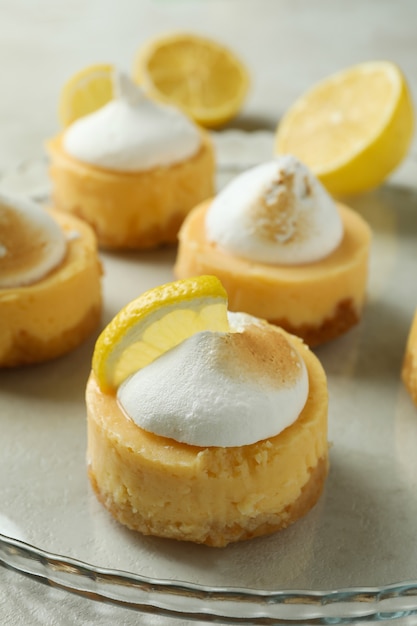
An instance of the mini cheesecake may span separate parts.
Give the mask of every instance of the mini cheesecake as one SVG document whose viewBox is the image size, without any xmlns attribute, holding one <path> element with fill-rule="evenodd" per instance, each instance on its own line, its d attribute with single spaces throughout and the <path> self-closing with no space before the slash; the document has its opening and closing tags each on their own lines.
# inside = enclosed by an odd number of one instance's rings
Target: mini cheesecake
<svg viewBox="0 0 417 626">
<path fill-rule="evenodd" d="M 316 503 L 322 491 L 328 468 L 327 416 L 328 397 L 325 373 L 317 358 L 299 339 L 274 326 L 264 323 L 259 331 L 248 330 L 247 340 L 252 352 L 251 360 L 261 372 L 264 367 L 271 371 L 270 361 L 264 350 L 278 358 L 298 352 L 305 363 L 308 379 L 308 397 L 297 419 L 278 434 L 247 445 L 228 447 L 191 445 L 144 430 L 131 419 L 122 408 L 115 393 L 103 393 L 93 372 L 89 377 L 86 393 L 88 432 L 88 472 L 92 486 L 98 498 L 119 522 L 146 535 L 152 535 L 221 547 L 233 542 L 271 533 L 287 527 L 309 511 Z M 287 348 L 281 352 L 284 337 Z"/>
<path fill-rule="evenodd" d="M 145 249 L 176 242 L 179 229 L 185 217 L 195 205 L 214 194 L 214 154 L 211 142 L 207 134 L 201 131 L 201 146 L 197 153 L 183 161 L 168 166 L 156 167 L 149 170 L 134 172 L 113 171 L 79 161 L 64 150 L 62 134 L 47 142 L 47 149 L 50 159 L 49 173 L 52 183 L 53 207 L 77 216 L 86 221 L 95 231 L 100 247 L 111 249 Z"/>
<path fill-rule="evenodd" d="M 186 215 L 195 205 L 214 193 L 214 152 L 209 136 L 177 109 L 154 102 L 123 73 L 113 72 L 113 99 L 98 110 L 77 120 L 46 144 L 50 159 L 50 175 L 55 208 L 77 215 L 92 226 L 102 247 L 118 249 L 143 249 L 176 242 L 178 230 Z"/>
<path fill-rule="evenodd" d="M 369 226 L 357 213 L 342 204 L 337 205 L 344 228 L 343 238 L 339 246 L 327 256 L 315 262 L 292 265 L 275 265 L 252 261 L 226 251 L 207 239 L 205 224 L 206 215 L 212 201 L 205 201 L 193 210 L 186 219 L 179 233 L 179 246 L 174 271 L 176 278 L 183 278 L 205 274 L 212 274 L 218 277 L 228 293 L 229 309 L 233 311 L 242 311 L 267 320 L 302 338 L 309 346 L 313 347 L 339 336 L 359 321 L 364 303 L 368 272 L 368 260 L 371 234 Z"/>
<path fill-rule="evenodd" d="M 102 299 L 101 292 L 101 264 L 97 255 L 97 245 L 95 235 L 89 226 L 75 217 L 55 211 L 48 212 L 61 228 L 67 240 L 66 252 L 62 262 L 43 277 L 30 284 L 17 287 L 0 288 L 0 367 L 8 367 L 43 362 L 69 352 L 83 342 L 100 323 Z M 0 258 L 0 274 L 2 270 L 2 263 Z"/>
</svg>

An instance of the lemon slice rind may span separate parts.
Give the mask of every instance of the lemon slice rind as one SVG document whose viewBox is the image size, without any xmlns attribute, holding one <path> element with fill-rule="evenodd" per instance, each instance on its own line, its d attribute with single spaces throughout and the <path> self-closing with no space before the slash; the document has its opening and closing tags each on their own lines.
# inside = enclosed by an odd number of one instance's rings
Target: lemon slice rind
<svg viewBox="0 0 417 626">
<path fill-rule="evenodd" d="M 229 328 L 227 317 L 227 294 L 216 277 L 204 276 L 166 284 L 144 293 L 121 310 L 103 331 L 97 341 L 93 357 L 93 370 L 103 391 L 108 392 L 114 391 L 127 377 L 153 361 L 164 352 L 174 347 L 197 332 L 208 330 L 226 332 Z"/>
</svg>

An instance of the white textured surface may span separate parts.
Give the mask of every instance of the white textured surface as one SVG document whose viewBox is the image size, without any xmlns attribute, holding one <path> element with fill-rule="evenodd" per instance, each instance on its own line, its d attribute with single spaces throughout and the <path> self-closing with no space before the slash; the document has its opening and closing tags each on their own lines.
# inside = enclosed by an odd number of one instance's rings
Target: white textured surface
<svg viewBox="0 0 417 626">
<path fill-rule="evenodd" d="M 298 587 L 382 583 L 417 577 L 416 521 L 417 517 L 417 415 L 398 377 L 409 324 L 417 302 L 415 280 L 417 169 L 415 157 L 410 157 L 385 187 L 352 202 L 375 229 L 369 297 L 362 324 L 346 336 L 317 352 L 329 374 L 330 402 L 331 472 L 323 499 L 307 518 L 281 535 L 222 552 L 200 549 L 194 551 L 177 544 L 138 539 L 112 522 L 92 496 L 85 477 L 85 423 L 83 393 L 94 338 L 68 358 L 30 370 L 0 374 L 0 422 L 1 426 L 0 489 L 3 505 L 1 527 L 49 549 L 87 557 L 93 562 L 135 567 L 201 581 L 202 573 L 218 583 L 240 584 L 246 576 L 256 585 Z M 152 34 L 178 28 L 195 30 L 231 45 L 250 67 L 253 87 L 243 112 L 235 124 L 247 129 L 272 128 L 287 106 L 313 82 L 348 65 L 365 60 L 388 58 L 402 65 L 417 101 L 417 46 L 415 36 L 417 6 L 414 0 L 391 2 L 353 0 L 348 3 L 322 0 L 312 3 L 305 0 L 175 0 L 112 1 L 76 0 L 60 3 L 49 0 L 0 0 L 0 69 L 2 92 L 0 103 L 0 169 L 40 156 L 43 142 L 57 131 L 56 106 L 60 86 L 65 78 L 89 63 L 108 61 L 128 70 L 140 41 Z M 7 625 L 36 625 L 109 624 L 182 625 L 184 621 L 145 615 L 83 599 L 43 585 L 12 572 L 0 569 L 0 623 Z M 172 278 L 173 251 L 105 257 L 105 322 L 140 291 Z M 417 624 L 413 616 L 402 623 Z"/>
<path fill-rule="evenodd" d="M 25 197 L 0 192 L 0 288 L 10 288 L 28 285 L 41 279 L 60 264 L 66 254 L 66 241 L 64 233 L 54 219 L 49 215 L 36 203 Z M 26 241 L 26 249 L 30 252 L 39 251 L 35 258 L 36 262 L 28 267 L 19 262 L 22 241 Z M 6 235 L 10 233 L 9 223 L 18 223 L 26 237 L 21 239 L 13 237 L 9 240 Z"/>
</svg>

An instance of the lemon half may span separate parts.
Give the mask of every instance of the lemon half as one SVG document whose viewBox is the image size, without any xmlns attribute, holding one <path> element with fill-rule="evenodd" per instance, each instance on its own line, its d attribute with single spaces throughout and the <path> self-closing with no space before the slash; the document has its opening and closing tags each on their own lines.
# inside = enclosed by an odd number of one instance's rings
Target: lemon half
<svg viewBox="0 0 417 626">
<path fill-rule="evenodd" d="M 295 155 L 309 167 L 332 194 L 353 194 L 369 190 L 381 184 L 391 171 L 398 166 L 407 153 L 412 139 L 414 127 L 414 111 L 406 80 L 401 70 L 395 64 L 385 61 L 361 63 L 327 78 L 314 86 L 294 103 L 278 125 L 276 134 L 275 149 L 278 154 L 289 153 Z"/>
<path fill-rule="evenodd" d="M 63 127 L 68 126 L 76 120 L 99 109 L 113 99 L 113 82 L 112 77 L 114 69 L 112 65 L 108 64 L 99 64 L 89 66 L 76 73 L 65 83 L 61 90 L 59 102 L 59 119 Z"/>
<path fill-rule="evenodd" d="M 220 126 L 234 117 L 241 108 L 249 87 L 249 77 L 245 66 L 230 49 L 212 40 L 189 33 L 179 33 L 157 37 L 142 46 L 136 57 L 133 70 L 133 79 L 140 84 L 149 96 L 176 106 L 181 109 L 196 122 L 205 127 L 214 128 Z"/>
</svg>

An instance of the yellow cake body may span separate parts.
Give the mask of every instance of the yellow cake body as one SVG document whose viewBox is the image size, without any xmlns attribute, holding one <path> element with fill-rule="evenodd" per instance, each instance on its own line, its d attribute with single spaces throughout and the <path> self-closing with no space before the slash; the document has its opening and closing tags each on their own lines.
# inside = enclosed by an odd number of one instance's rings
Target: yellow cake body
<svg viewBox="0 0 417 626">
<path fill-rule="evenodd" d="M 100 246 L 107 248 L 124 248 L 145 249 L 168 243 L 176 242 L 178 231 L 186 215 L 198 203 L 211 196 L 214 191 L 214 152 L 207 133 L 201 132 L 201 147 L 197 153 L 184 161 L 171 165 L 138 172 L 118 172 L 100 168 L 81 162 L 67 154 L 63 147 L 63 136 L 59 135 L 48 142 L 47 147 L 50 158 L 50 174 L 54 204 L 56 208 L 79 216 L 91 225 L 95 231 Z"/>
<path fill-rule="evenodd" d="M 86 395 L 88 422 L 88 464 L 90 480 L 99 499 L 120 522 L 143 533 L 221 547 L 229 543 L 273 532 L 286 527 L 307 512 L 316 502 L 322 490 L 328 468 L 327 415 L 328 400 L 326 378 L 319 361 L 300 340 L 273 326 L 266 326 L 269 333 L 283 333 L 300 352 L 308 370 L 309 394 L 305 407 L 296 422 L 274 437 L 241 447 L 196 447 L 152 434 L 139 427 L 121 410 L 115 395 L 102 393 L 93 374 L 89 378 Z"/>
<path fill-rule="evenodd" d="M 404 358 L 402 369 L 402 379 L 414 403 L 417 405 L 417 312 L 416 312 L 413 319 L 409 333 Z"/>
<path fill-rule="evenodd" d="M 45 361 L 68 352 L 83 342 L 99 323 L 101 314 L 101 265 L 97 255 L 97 245 L 95 236 L 90 227 L 75 217 L 54 211 L 49 212 L 68 237 L 67 252 L 63 262 L 45 277 L 33 284 L 17 288 L 0 289 L 0 366 L 8 367 Z"/>
<path fill-rule="evenodd" d="M 183 278 L 204 274 L 213 274 L 220 279 L 228 294 L 229 310 L 234 311 L 243 311 L 267 320 L 303 338 L 311 347 L 337 337 L 359 321 L 364 303 L 368 272 L 368 262 L 371 234 L 370 229 L 364 220 L 349 208 L 339 204 L 338 208 L 344 225 L 344 237 L 338 248 L 325 258 L 314 263 L 288 266 L 267 265 L 233 256 L 207 240 L 205 232 L 205 217 L 211 201 L 206 201 L 194 209 L 186 219 L 179 233 L 179 249 L 174 271 L 176 278 Z"/>
</svg>

